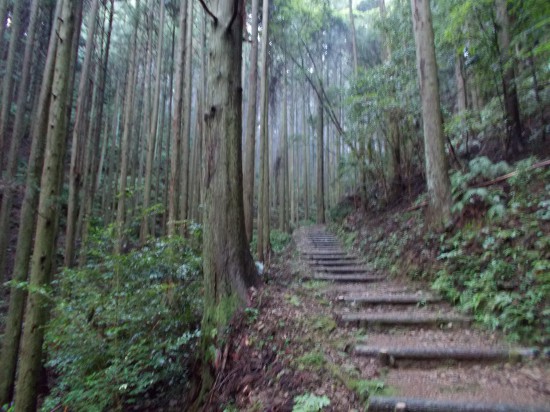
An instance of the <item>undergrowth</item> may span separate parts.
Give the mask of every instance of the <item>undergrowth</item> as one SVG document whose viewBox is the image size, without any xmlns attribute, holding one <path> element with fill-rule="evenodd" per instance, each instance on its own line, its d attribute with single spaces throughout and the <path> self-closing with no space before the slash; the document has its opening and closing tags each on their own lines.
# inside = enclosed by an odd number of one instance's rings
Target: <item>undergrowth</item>
<svg viewBox="0 0 550 412">
<path fill-rule="evenodd" d="M 120 410 L 134 403 L 143 404 L 148 397 L 159 399 L 172 388 L 181 391 L 188 385 L 199 336 L 201 301 L 201 289 L 200 227 L 194 227 L 190 239 L 176 238 L 155 240 L 140 249 L 124 255 L 111 255 L 112 236 L 108 230 L 94 232 L 89 264 L 81 269 L 66 269 L 55 283 L 53 316 L 47 329 L 46 344 L 48 352 L 48 367 L 54 375 L 55 384 L 42 409 L 51 410 L 60 408 L 83 411 Z"/>
<path fill-rule="evenodd" d="M 544 345 L 550 345 L 550 222 L 550 170 L 541 168 L 530 169 L 535 159 L 524 160 L 511 167 L 503 162 L 493 164 L 489 159 L 482 157 L 471 160 L 465 172 L 455 172 L 451 177 L 453 200 L 454 225 L 447 232 L 440 234 L 424 231 L 422 211 L 402 212 L 387 219 L 384 226 L 371 226 L 360 232 L 344 225 L 336 228 L 345 243 L 366 251 L 369 261 L 374 267 L 391 273 L 432 282 L 433 288 L 466 311 L 470 311 L 477 319 L 489 328 L 503 330 L 511 340 Z M 501 183 L 483 187 L 482 183 L 507 173 L 515 169 L 518 173 Z"/>
</svg>

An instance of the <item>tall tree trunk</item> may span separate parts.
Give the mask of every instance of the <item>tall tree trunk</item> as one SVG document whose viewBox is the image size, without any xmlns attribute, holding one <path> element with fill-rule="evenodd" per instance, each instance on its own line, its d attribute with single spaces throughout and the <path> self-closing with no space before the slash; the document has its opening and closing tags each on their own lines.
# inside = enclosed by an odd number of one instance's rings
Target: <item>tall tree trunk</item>
<svg viewBox="0 0 550 412">
<path fill-rule="evenodd" d="M 522 131 L 519 108 L 519 105 L 515 80 L 514 66 L 510 60 L 510 21 L 507 6 L 507 0 L 495 0 L 497 30 L 500 53 L 500 62 L 502 73 L 502 87 L 503 91 L 506 120 L 506 125 L 508 136 L 507 149 L 513 153 L 517 153 L 523 150 Z"/>
<path fill-rule="evenodd" d="M 257 233 L 258 259 L 262 262 L 268 261 L 270 249 L 269 234 L 269 208 L 269 153 L 268 130 L 268 58 L 267 54 L 269 27 L 269 0 L 263 0 L 262 10 L 262 22 L 263 28 L 261 42 L 261 64 L 262 70 L 261 74 L 260 91 L 261 116 L 260 125 L 261 142 L 260 153 L 260 190 L 258 206 L 258 229 Z"/>
<path fill-rule="evenodd" d="M 0 55 L 3 55 L 4 37 L 5 29 L 7 25 L 6 22 L 7 18 L 7 14 L 8 0 L 0 0 Z"/>
<path fill-rule="evenodd" d="M 124 236 L 124 232 L 126 212 L 126 194 L 128 170 L 129 154 L 130 147 L 129 142 L 133 122 L 134 102 L 134 93 L 136 86 L 136 81 L 137 71 L 136 67 L 137 37 L 139 26 L 139 12 L 138 17 L 135 19 L 132 37 L 130 41 L 131 49 L 128 67 L 128 71 L 126 89 L 125 95 L 126 97 L 124 113 L 124 120 L 123 133 L 120 147 L 120 158 L 121 156 L 119 177 L 118 198 L 116 220 L 116 241 L 114 250 L 115 254 L 120 254 L 122 250 Z M 136 3 L 136 8 L 139 9 L 139 0 Z"/>
<path fill-rule="evenodd" d="M 258 43 L 258 22 L 259 0 L 252 0 L 251 41 L 252 42 L 250 54 L 250 68 L 248 90 L 248 100 L 247 119 L 245 143 L 244 176 L 244 203 L 245 225 L 248 242 L 252 241 L 253 228 L 253 217 L 255 170 L 256 142 L 255 135 L 256 135 L 257 99 Z"/>
<path fill-rule="evenodd" d="M 87 91 L 90 81 L 91 60 L 94 47 L 94 41 L 95 31 L 97 26 L 96 21 L 99 8 L 99 0 L 93 0 L 88 22 L 88 32 L 85 57 L 82 66 L 82 70 L 79 85 L 75 121 L 73 130 L 69 176 L 69 190 L 65 246 L 65 255 L 64 262 L 65 266 L 71 267 L 74 263 L 74 253 L 76 238 L 76 227 L 79 204 L 79 199 L 82 182 L 82 167 L 83 159 L 79 157 L 83 142 L 84 130 L 84 122 L 85 112 L 84 107 L 88 95 Z"/>
<path fill-rule="evenodd" d="M 391 46 L 388 38 L 385 32 L 382 36 L 383 37 L 383 41 L 384 45 L 382 49 L 382 61 L 384 62 L 391 61 L 392 57 Z M 379 4 L 380 16 L 383 22 L 386 18 L 386 9 L 385 0 L 379 0 Z"/>
<path fill-rule="evenodd" d="M 184 86 L 183 109 L 182 151 L 181 170 L 181 187 L 180 218 L 184 220 L 188 219 L 190 183 L 189 185 L 190 155 L 191 133 L 191 116 L 192 94 L 192 79 L 193 37 L 193 0 L 187 0 L 187 14 L 186 37 L 184 71 Z M 185 235 L 186 229 L 186 225 L 181 225 L 181 233 Z"/>
<path fill-rule="evenodd" d="M 17 382 L 15 389 L 15 412 L 29 412 L 35 410 L 37 398 L 37 385 L 42 358 L 42 348 L 45 323 L 48 317 L 49 299 L 42 293 L 42 289 L 48 286 L 51 280 L 55 240 L 60 203 L 56 201 L 60 188 L 67 130 L 68 112 L 71 78 L 70 74 L 72 49 L 71 45 L 76 17 L 77 1 L 71 0 L 63 0 L 62 16 L 57 33 L 58 42 L 49 113 L 46 154 L 42 173 L 33 256 L 31 262 L 29 295 L 26 309 Z"/>
<path fill-rule="evenodd" d="M 172 147 L 172 124 L 169 124 L 167 128 L 168 129 L 167 138 L 167 147 L 166 152 L 167 156 L 170 156 L 170 162 L 169 167 L 166 167 L 164 176 L 165 182 L 165 188 L 163 200 L 163 204 L 169 206 L 169 199 L 171 195 L 172 182 L 171 179 L 171 171 L 173 158 Z M 167 109 L 170 119 L 172 115 L 173 93 L 173 88 L 175 57 L 175 38 L 176 28 L 174 24 L 172 31 L 170 61 L 168 92 L 167 91 L 168 107 Z M 162 226 L 164 233 L 168 233 L 169 210 L 168 209 L 164 211 L 162 221 Z"/>
<path fill-rule="evenodd" d="M 451 203 L 450 184 L 448 173 L 447 159 L 445 154 L 441 113 L 440 107 L 438 78 L 430 4 L 429 0 L 411 0 L 414 33 L 415 37 L 418 75 L 422 106 L 426 176 L 429 205 L 427 219 L 430 225 L 435 228 L 442 228 L 451 221 Z"/>
<path fill-rule="evenodd" d="M 181 148 L 181 118 L 183 94 L 183 76 L 184 64 L 187 15 L 186 5 L 188 0 L 180 3 L 179 26 L 179 36 L 176 56 L 177 60 L 175 64 L 175 72 L 174 76 L 176 80 L 174 98 L 174 104 L 172 122 L 171 163 L 171 167 L 168 208 L 168 235 L 172 236 L 176 234 L 176 223 L 178 219 L 179 206 L 179 187 L 181 176 L 181 160 L 180 156 Z"/>
<path fill-rule="evenodd" d="M 57 41 L 55 34 L 58 29 L 58 24 L 62 2 L 58 2 L 54 16 L 54 22 L 50 37 L 46 61 L 38 103 L 38 109 L 31 133 L 32 137 L 31 150 L 28 165 L 24 198 L 22 203 L 12 279 L 17 284 L 26 281 L 28 276 L 29 261 L 34 233 L 35 213 L 38 201 L 38 188 L 40 174 L 42 169 L 47 129 L 48 111 L 53 80 Z M 9 308 L 7 316 L 0 360 L 0 405 L 8 404 L 11 399 L 14 384 L 24 308 L 26 297 L 26 290 L 13 285 L 10 292 Z M 34 0 L 33 8 L 40 0 Z M 26 48 L 32 47 L 29 40 Z M 14 133 L 14 140 L 18 135 Z M 32 39 L 32 35 L 27 38 Z"/>
<path fill-rule="evenodd" d="M 242 181 L 242 84 L 241 79 L 243 22 L 242 17 L 244 1 L 233 2 L 219 0 L 209 2 L 211 13 L 215 16 L 211 21 L 211 38 L 209 49 L 210 63 L 207 104 L 208 111 L 205 115 L 206 140 L 205 145 L 205 202 L 203 255 L 204 263 L 204 307 L 202 323 L 202 349 L 204 354 L 219 343 L 215 338 L 227 323 L 236 308 L 248 300 L 247 288 L 257 285 L 258 279 L 246 237 L 244 221 Z M 202 375 L 202 394 L 210 389 L 213 383 L 213 373 L 210 365 L 205 362 Z"/>
<path fill-rule="evenodd" d="M 27 31 L 27 40 L 25 48 L 22 71 L 20 81 L 17 99 L 16 114 L 4 178 L 7 183 L 4 190 L 0 210 L 0 282 L 7 280 L 4 275 L 5 274 L 8 243 L 10 235 L 10 225 L 9 218 L 12 207 L 12 202 L 14 194 L 18 155 L 20 145 L 24 137 L 26 106 L 30 77 L 31 62 L 34 46 L 34 40 L 37 23 L 39 5 L 37 0 L 33 0 L 31 4 L 30 17 L 29 25 Z"/>
<path fill-rule="evenodd" d="M 153 108 L 147 145 L 147 154 L 145 176 L 144 199 L 143 207 L 144 211 L 144 216 L 141 225 L 140 238 L 142 245 L 150 234 L 150 218 L 147 212 L 150 206 L 153 171 L 153 165 L 155 154 L 155 142 L 157 134 L 160 99 L 160 93 L 163 53 L 162 54 L 163 46 L 164 16 L 165 10 L 163 1 L 161 1 L 160 12 L 160 19 L 158 32 L 157 47 L 158 52 L 156 70 L 156 79 L 153 100 Z"/>
<path fill-rule="evenodd" d="M 325 224 L 325 206 L 324 175 L 324 138 L 323 134 L 324 128 L 324 113 L 323 102 L 318 95 L 317 116 L 316 134 L 317 144 L 317 182 L 316 205 L 317 210 L 316 217 L 316 224 Z"/>
<path fill-rule="evenodd" d="M 357 43 L 356 37 L 356 33 L 354 21 L 353 8 L 352 0 L 349 0 L 349 13 L 351 30 L 352 44 L 352 51 L 353 63 L 354 75 L 357 76 L 358 66 Z"/>
<path fill-rule="evenodd" d="M 282 132 L 280 146 L 282 146 L 279 179 L 280 177 L 280 196 L 279 229 L 282 231 L 288 231 L 288 165 L 288 140 L 287 109 L 287 91 L 286 64 L 285 67 L 285 72 L 282 79 L 283 83 L 283 87 L 281 101 L 282 114 L 281 123 L 281 134 Z"/>
<path fill-rule="evenodd" d="M 306 109 L 306 103 L 308 107 L 309 105 L 309 95 L 305 93 L 303 95 L 302 120 L 302 139 L 304 140 L 303 145 L 305 153 L 304 170 L 304 198 L 305 220 L 309 221 L 310 217 L 309 212 L 309 196 L 310 176 L 309 172 L 310 168 L 310 150 L 309 137 L 307 133 Z M 307 104 L 306 101 L 306 94 L 308 97 Z"/>
<path fill-rule="evenodd" d="M 25 1 L 19 0 L 15 2 L 11 22 L 11 39 L 10 39 L 8 55 L 2 87 L 2 97 L 0 111 L 0 166 L 2 171 L 4 163 L 5 144 L 9 142 L 7 135 L 13 91 L 16 57 L 20 50 L 19 46 L 20 38 L 19 34 L 22 21 L 22 12 Z"/>
</svg>

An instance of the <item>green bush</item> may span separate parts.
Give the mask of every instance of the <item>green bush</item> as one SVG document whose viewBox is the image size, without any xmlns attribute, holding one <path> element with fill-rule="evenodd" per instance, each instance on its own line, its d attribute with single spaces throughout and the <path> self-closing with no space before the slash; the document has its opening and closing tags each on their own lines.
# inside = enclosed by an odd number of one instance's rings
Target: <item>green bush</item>
<svg viewBox="0 0 550 412">
<path fill-rule="evenodd" d="M 89 265 L 80 269 L 66 269 L 55 283 L 53 316 L 47 328 L 46 343 L 48 354 L 48 366 L 56 376 L 55 385 L 44 407 L 50 409 L 60 404 L 79 411 L 97 411 L 119 409 L 153 395 L 160 397 L 169 388 L 181 388 L 188 384 L 189 371 L 193 362 L 198 341 L 201 303 L 200 290 L 201 259 L 195 242 L 179 238 L 157 240 L 125 255 L 107 254 L 111 238 L 108 232 L 100 231 L 93 234 L 95 248 L 90 251 Z M 194 238 L 200 237 L 200 229 Z"/>
<path fill-rule="evenodd" d="M 529 159 L 515 165 L 519 173 L 507 182 L 509 188 L 505 191 L 498 186 L 467 191 L 461 201 L 465 201 L 469 193 L 478 190 L 476 196 L 492 206 L 487 210 L 487 218 L 470 222 L 450 235 L 442 237 L 440 247 L 441 252 L 438 258 L 443 265 L 436 275 L 434 288 L 473 313 L 477 319 L 493 329 L 501 329 L 512 339 L 547 345 L 550 340 L 550 326 L 548 304 L 550 300 L 550 241 L 547 235 L 549 229 L 546 214 L 547 190 L 531 190 L 536 187 L 543 187 L 550 175 L 549 171 L 527 169 L 534 159 Z M 496 202 L 489 199 L 500 199 Z"/>
<path fill-rule="evenodd" d="M 294 412 L 316 412 L 320 411 L 325 407 L 330 405 L 330 399 L 326 395 L 320 396 L 310 393 L 306 393 L 299 396 L 294 397 L 294 406 L 292 410 Z"/>
<path fill-rule="evenodd" d="M 291 240 L 291 235 L 285 232 L 278 230 L 271 230 L 270 235 L 271 246 L 274 253 L 282 253 Z"/>
</svg>

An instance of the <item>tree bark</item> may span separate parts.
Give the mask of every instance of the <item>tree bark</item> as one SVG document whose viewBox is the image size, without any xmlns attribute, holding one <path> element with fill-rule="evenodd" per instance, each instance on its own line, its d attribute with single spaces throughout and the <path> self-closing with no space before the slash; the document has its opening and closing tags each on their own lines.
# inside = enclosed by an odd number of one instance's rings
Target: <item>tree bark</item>
<svg viewBox="0 0 550 412">
<path fill-rule="evenodd" d="M 124 232 L 126 209 L 126 194 L 128 170 L 129 154 L 130 147 L 129 143 L 133 120 L 134 98 L 134 93 L 136 86 L 136 70 L 137 37 L 139 25 L 139 14 L 134 23 L 134 27 L 131 40 L 130 39 L 131 49 L 128 67 L 128 72 L 126 88 L 126 97 L 124 113 L 124 128 L 121 143 L 120 155 L 121 157 L 120 166 L 118 198 L 116 220 L 116 241 L 114 251 L 115 254 L 120 254 L 122 250 L 124 236 Z M 136 8 L 139 8 L 139 0 L 137 0 Z"/>
<path fill-rule="evenodd" d="M 94 47 L 94 39 L 96 27 L 96 21 L 99 8 L 99 0 L 93 0 L 88 21 L 88 32 L 85 57 L 82 66 L 82 70 L 79 84 L 75 120 L 73 131 L 71 150 L 71 156 L 69 174 L 69 191 L 67 215 L 67 221 L 65 245 L 65 255 L 64 262 L 65 266 L 71 267 L 74 263 L 74 253 L 76 238 L 76 227 L 79 204 L 79 199 L 82 183 L 82 166 L 83 160 L 80 152 L 82 148 L 84 132 L 84 120 L 85 112 L 84 107 L 88 95 L 87 90 L 90 82 L 89 79 L 91 67 L 91 60 Z"/>
<path fill-rule="evenodd" d="M 510 20 L 507 8 L 507 0 L 495 0 L 498 43 L 500 51 L 500 62 L 502 74 L 502 85 L 504 101 L 506 121 L 506 126 L 508 137 L 507 145 L 507 150 L 515 154 L 523 150 L 522 131 L 519 108 L 519 105 L 515 80 L 514 66 L 510 56 Z"/>
<path fill-rule="evenodd" d="M 151 233 L 150 228 L 150 218 L 147 212 L 150 206 L 153 171 L 153 165 L 155 154 L 155 146 L 157 134 L 160 99 L 160 92 L 163 52 L 162 54 L 163 46 L 164 18 L 165 11 L 164 0 L 160 2 L 160 17 L 157 44 L 157 57 L 155 89 L 154 90 L 152 114 L 147 145 L 147 154 L 145 176 L 144 199 L 143 205 L 144 213 L 143 219 L 141 224 L 140 237 L 140 242 L 142 246 Z"/>
<path fill-rule="evenodd" d="M 316 129 L 317 147 L 317 182 L 316 205 L 317 210 L 316 217 L 316 224 L 324 224 L 325 222 L 324 176 L 324 138 L 323 134 L 324 124 L 324 112 L 323 103 L 319 95 L 318 99 L 317 112 L 317 125 Z"/>
<path fill-rule="evenodd" d="M 352 51 L 353 63 L 354 75 L 357 76 L 358 66 L 357 44 L 356 37 L 356 33 L 354 21 L 353 8 L 352 0 L 349 0 L 349 13 L 351 30 L 352 44 Z"/>
<path fill-rule="evenodd" d="M 7 183 L 2 197 L 2 201 L 0 209 L 0 280 L 2 284 L 6 279 L 4 275 L 5 271 L 8 245 L 8 241 L 10 236 L 10 225 L 9 218 L 11 210 L 15 186 L 15 180 L 17 169 L 17 162 L 20 145 L 24 137 L 26 106 L 27 97 L 30 79 L 31 62 L 34 46 L 34 40 L 37 23 L 39 5 L 37 0 L 33 0 L 31 4 L 30 15 L 30 19 L 27 31 L 27 40 L 24 53 L 23 64 L 18 93 L 16 107 L 16 114 L 6 167 L 4 179 Z"/>
<path fill-rule="evenodd" d="M 4 37 L 5 29 L 7 25 L 6 23 L 7 15 L 8 0 L 0 0 L 0 54 L 3 55 Z"/>
<path fill-rule="evenodd" d="M 208 109 L 205 115 L 205 202 L 203 256 L 204 262 L 204 309 L 202 323 L 202 348 L 204 355 L 202 393 L 210 389 L 213 383 L 213 373 L 208 362 L 214 360 L 206 356 L 211 347 L 219 343 L 213 336 L 221 336 L 221 328 L 227 324 L 235 309 L 248 300 L 247 288 L 258 284 L 258 279 L 246 237 L 244 221 L 242 181 L 242 84 L 241 80 L 243 19 L 241 19 L 243 3 L 218 0 L 209 2 L 210 9 L 214 16 L 210 23 L 212 37 L 209 46 L 209 88 L 206 105 Z"/>
<path fill-rule="evenodd" d="M 178 24 L 180 33 L 178 43 L 176 57 L 176 71 L 174 75 L 176 80 L 174 97 L 173 98 L 174 103 L 172 123 L 171 162 L 171 168 L 168 207 L 168 235 L 172 236 L 176 234 L 176 223 L 178 219 L 179 192 L 179 185 L 181 177 L 180 159 L 181 145 L 181 118 L 183 94 L 183 76 L 185 49 L 186 27 L 187 22 L 186 18 L 187 14 L 186 5 L 188 0 L 180 4 L 180 11 Z"/>
<path fill-rule="evenodd" d="M 411 0 L 414 33 L 415 37 L 417 69 L 421 95 L 424 139 L 426 178 L 429 204 L 427 220 L 432 228 L 442 228 L 451 221 L 451 201 L 450 184 L 448 173 L 447 159 L 445 154 L 441 113 L 440 107 L 438 78 L 430 4 L 429 0 Z"/>
<path fill-rule="evenodd" d="M 63 0 L 62 12 L 57 33 L 58 41 L 52 89 L 52 97 L 50 102 L 46 151 L 42 173 L 33 256 L 31 262 L 29 295 L 26 309 L 20 357 L 20 363 L 15 391 L 15 412 L 29 412 L 35 410 L 37 398 L 37 385 L 42 357 L 42 348 L 44 333 L 44 326 L 48 316 L 49 301 L 43 290 L 51 282 L 55 238 L 60 204 L 57 199 L 59 194 L 66 140 L 68 116 L 68 103 L 70 99 L 72 41 L 78 0 Z"/>
<path fill-rule="evenodd" d="M 53 78 L 57 41 L 55 34 L 58 29 L 58 23 L 62 2 L 58 2 L 54 16 L 54 22 L 50 36 L 47 57 L 42 81 L 36 118 L 31 132 L 32 140 L 27 173 L 24 199 L 22 203 L 12 279 L 16 283 L 25 282 L 28 276 L 29 260 L 34 232 L 35 215 L 38 199 L 38 186 L 40 173 L 42 169 L 47 129 L 48 108 L 50 99 Z M 26 298 L 26 290 L 15 286 L 10 290 L 10 298 L 0 361 L 0 405 L 8 404 L 11 399 L 14 384 L 18 353 L 20 341 L 23 315 Z M 34 0 L 37 5 L 40 0 Z M 32 47 L 29 42 L 26 47 Z M 13 138 L 17 138 L 15 132 Z"/>
<path fill-rule="evenodd" d="M 309 196 L 310 176 L 309 172 L 310 168 L 310 149 L 309 138 L 307 132 L 307 125 L 306 104 L 309 106 L 309 94 L 304 93 L 303 97 L 302 118 L 302 135 L 304 151 L 304 200 L 305 220 L 309 221 L 310 217 L 309 212 L 309 202 L 310 204 Z M 306 94 L 308 97 L 307 104 L 306 101 Z"/>
<path fill-rule="evenodd" d="M 182 147 L 181 174 L 181 189 L 180 216 L 181 220 L 185 220 L 189 218 L 190 184 L 190 175 L 189 177 L 190 165 L 191 123 L 192 87 L 193 29 L 193 0 L 187 0 L 187 16 L 185 53 L 184 68 L 184 82 L 183 113 Z M 186 231 L 186 224 L 181 225 L 181 234 L 184 235 Z"/>
<path fill-rule="evenodd" d="M 245 156 L 244 181 L 244 203 L 245 225 L 248 242 L 252 241 L 253 227 L 253 217 L 255 170 L 256 142 L 256 121 L 257 113 L 256 109 L 257 105 L 257 82 L 258 60 L 258 22 L 259 0 L 252 0 L 251 42 L 249 83 L 248 88 L 248 102 L 245 147 L 246 152 Z"/>
<path fill-rule="evenodd" d="M 263 0 L 262 26 L 263 25 L 261 44 L 261 62 L 262 68 L 260 90 L 261 118 L 260 123 L 261 144 L 260 151 L 260 190 L 258 206 L 258 214 L 257 249 L 259 261 L 264 262 L 269 261 L 270 245 L 270 237 L 269 239 L 270 225 L 269 164 L 269 145 L 268 120 L 269 116 L 268 111 L 269 107 L 268 102 L 268 58 L 267 54 L 269 31 L 269 0 Z"/>
<path fill-rule="evenodd" d="M 8 55 L 2 87 L 2 98 L 0 112 L 0 165 L 4 165 L 4 145 L 10 141 L 6 139 L 10 117 L 10 112 L 14 83 L 15 66 L 16 62 L 16 56 L 19 52 L 19 44 L 20 38 L 19 34 L 22 21 L 22 14 L 24 1 L 16 1 L 14 5 L 11 28 L 11 39 L 10 39 Z"/>
</svg>

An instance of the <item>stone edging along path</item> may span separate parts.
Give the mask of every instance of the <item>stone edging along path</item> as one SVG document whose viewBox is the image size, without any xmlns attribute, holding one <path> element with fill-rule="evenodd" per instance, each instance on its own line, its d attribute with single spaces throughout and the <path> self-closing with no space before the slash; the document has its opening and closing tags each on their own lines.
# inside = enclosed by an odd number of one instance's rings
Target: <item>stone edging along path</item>
<svg viewBox="0 0 550 412">
<path fill-rule="evenodd" d="M 335 319 L 340 328 L 355 328 L 364 336 L 356 342 L 352 352 L 353 359 L 359 364 L 368 358 L 370 362 L 376 362 L 383 372 L 385 384 L 392 388 L 392 396 L 370 396 L 368 411 L 485 412 L 550 412 L 550 370 L 548 360 L 535 348 L 512 347 L 495 334 L 480 330 L 473 326 L 471 318 L 457 312 L 437 296 L 411 283 L 398 282 L 372 270 L 358 257 L 348 253 L 342 248 L 338 239 L 321 225 L 302 229 L 304 233 L 298 248 L 302 261 L 309 265 L 310 272 L 303 275 L 304 280 L 327 281 L 325 293 L 331 300 Z"/>
</svg>

